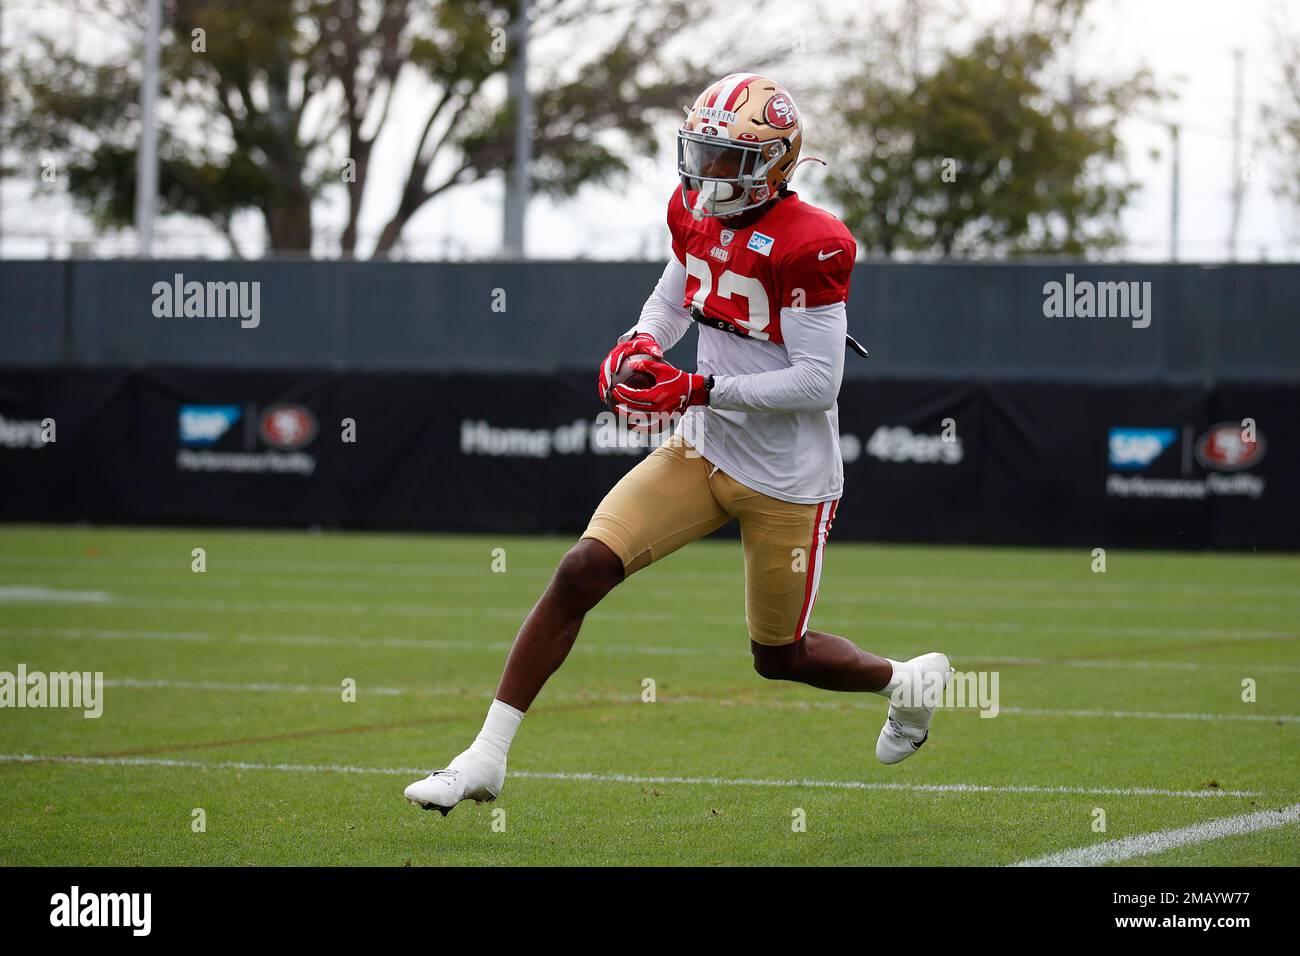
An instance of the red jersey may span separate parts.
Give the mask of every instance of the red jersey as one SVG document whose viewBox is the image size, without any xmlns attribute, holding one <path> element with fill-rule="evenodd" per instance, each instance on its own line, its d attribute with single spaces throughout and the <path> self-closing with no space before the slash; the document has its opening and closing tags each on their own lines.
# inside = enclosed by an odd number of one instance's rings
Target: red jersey
<svg viewBox="0 0 1300 956">
<path fill-rule="evenodd" d="M 723 218 L 707 217 L 697 221 L 683 205 L 680 184 L 670 198 L 667 216 L 674 256 L 687 270 L 684 308 L 694 308 L 752 338 L 782 344 L 781 308 L 812 308 L 846 301 L 857 247 L 846 226 L 830 213 L 801 201 L 796 193 L 788 192 L 747 228 L 729 228 Z"/>
</svg>

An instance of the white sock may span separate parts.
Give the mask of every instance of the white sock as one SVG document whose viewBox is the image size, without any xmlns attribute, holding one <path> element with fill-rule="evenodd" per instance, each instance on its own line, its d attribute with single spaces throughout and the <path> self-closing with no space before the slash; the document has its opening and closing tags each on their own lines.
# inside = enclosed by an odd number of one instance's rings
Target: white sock
<svg viewBox="0 0 1300 956">
<path fill-rule="evenodd" d="M 489 709 L 483 728 L 469 749 L 483 753 L 504 762 L 512 740 L 524 716 L 523 712 L 499 700 L 494 700 Z"/>
<path fill-rule="evenodd" d="M 872 692 L 882 696 L 890 698 L 900 685 L 906 672 L 904 670 L 905 664 L 894 660 L 885 658 L 891 664 L 893 671 L 892 675 L 888 683 L 882 689 Z"/>
</svg>

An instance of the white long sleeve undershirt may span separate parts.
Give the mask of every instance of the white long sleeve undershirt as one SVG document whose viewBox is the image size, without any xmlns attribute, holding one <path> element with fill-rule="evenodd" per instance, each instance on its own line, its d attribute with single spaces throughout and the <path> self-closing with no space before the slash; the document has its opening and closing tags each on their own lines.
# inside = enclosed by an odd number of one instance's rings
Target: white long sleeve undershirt
<svg viewBox="0 0 1300 956">
<path fill-rule="evenodd" d="M 781 330 L 791 365 L 787 368 L 745 375 L 716 375 L 709 399 L 709 406 L 720 409 L 765 412 L 807 412 L 828 410 L 834 406 L 840 388 L 844 365 L 847 318 L 845 302 L 820 307 L 799 309 L 785 308 L 781 309 Z"/>
<path fill-rule="evenodd" d="M 847 325 L 846 305 L 842 302 L 819 307 L 781 310 L 781 328 L 790 367 L 744 375 L 716 374 L 708 405 L 716 409 L 776 413 L 823 411 L 833 407 L 840 388 L 843 371 Z M 684 300 L 686 272 L 680 261 L 671 259 L 645 304 L 637 324 L 623 336 L 624 340 L 639 332 L 649 333 L 665 351 L 674 346 L 694 323 L 687 311 L 678 304 Z"/>
<path fill-rule="evenodd" d="M 689 313 L 681 305 L 685 294 L 686 272 L 684 266 L 673 257 L 668 263 L 644 305 L 636 325 L 621 337 L 619 341 L 625 341 L 638 333 L 649 333 L 665 352 L 680 340 L 694 323 Z"/>
</svg>

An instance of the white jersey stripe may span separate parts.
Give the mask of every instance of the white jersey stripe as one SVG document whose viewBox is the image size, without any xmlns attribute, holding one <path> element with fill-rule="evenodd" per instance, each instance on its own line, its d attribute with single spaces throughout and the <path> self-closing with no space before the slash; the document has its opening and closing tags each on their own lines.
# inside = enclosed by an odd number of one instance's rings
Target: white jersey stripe
<svg viewBox="0 0 1300 956">
<path fill-rule="evenodd" d="M 807 629 L 813 607 L 818 592 L 824 557 L 824 550 L 835 508 L 838 500 L 830 502 L 824 502 L 818 505 L 814 523 L 814 534 L 808 568 L 809 582 L 797 629 L 796 639 L 801 639 Z"/>
<path fill-rule="evenodd" d="M 824 513 L 817 537 L 817 562 L 811 596 L 806 614 L 805 629 L 811 615 L 819 590 L 821 577 L 825 561 L 825 549 L 834 502 L 824 504 Z"/>
</svg>

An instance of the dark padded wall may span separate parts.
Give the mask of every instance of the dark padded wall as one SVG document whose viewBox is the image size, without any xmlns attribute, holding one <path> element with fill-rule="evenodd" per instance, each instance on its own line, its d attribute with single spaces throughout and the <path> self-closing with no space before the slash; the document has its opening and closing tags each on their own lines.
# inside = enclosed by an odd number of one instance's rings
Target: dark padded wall
<svg viewBox="0 0 1300 956">
<path fill-rule="evenodd" d="M 614 336 L 632 324 L 662 267 L 660 263 L 545 262 L 448 264 L 323 262 L 130 261 L 23 262 L 0 262 L 0 364 L 126 367 L 176 366 L 431 371 L 589 370 L 594 367 Z M 1217 381 L 1300 382 L 1300 265 L 983 264 L 858 263 L 849 307 L 851 331 L 872 351 L 869 359 L 847 358 L 847 378 L 1037 381 L 1208 383 Z M 1123 318 L 1050 318 L 1043 316 L 1044 285 L 1067 276 L 1095 282 L 1150 282 L 1151 327 L 1135 328 Z M 177 272 L 187 281 L 260 282 L 260 325 L 243 329 L 236 318 L 158 318 L 153 315 L 153 283 L 170 282 Z"/>
</svg>

